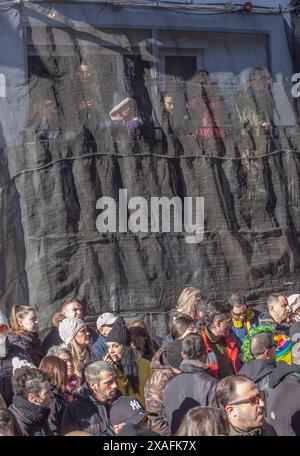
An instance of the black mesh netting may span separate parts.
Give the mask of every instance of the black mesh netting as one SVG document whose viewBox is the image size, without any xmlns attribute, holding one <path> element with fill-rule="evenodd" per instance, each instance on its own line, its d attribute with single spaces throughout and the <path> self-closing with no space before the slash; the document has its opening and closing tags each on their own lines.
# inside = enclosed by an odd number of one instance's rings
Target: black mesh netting
<svg viewBox="0 0 300 456">
<path fill-rule="evenodd" d="M 264 300 L 266 292 L 284 287 L 291 280 L 297 287 L 300 262 L 299 229 L 299 130 L 287 81 L 270 71 L 267 39 L 264 34 L 223 33 L 162 30 L 102 29 L 87 26 L 76 30 L 66 27 L 28 27 L 26 31 L 27 104 L 26 123 L 14 144 L 6 144 L 3 126 L 1 160 L 1 225 L 0 238 L 1 260 L 0 295 L 2 305 L 7 308 L 14 302 L 29 303 L 42 311 L 43 326 L 62 299 L 75 295 L 83 300 L 90 316 L 105 310 L 124 311 L 163 312 L 173 307 L 181 289 L 187 285 L 199 286 L 205 294 L 226 297 L 231 290 L 243 291 L 251 301 Z M 100 211 L 95 205 L 101 196 L 112 196 L 118 208 L 119 189 L 127 189 L 128 197 L 142 196 L 149 202 L 151 197 L 204 197 L 204 240 L 197 244 L 186 244 L 184 232 L 99 233 L 95 224 Z"/>
</svg>

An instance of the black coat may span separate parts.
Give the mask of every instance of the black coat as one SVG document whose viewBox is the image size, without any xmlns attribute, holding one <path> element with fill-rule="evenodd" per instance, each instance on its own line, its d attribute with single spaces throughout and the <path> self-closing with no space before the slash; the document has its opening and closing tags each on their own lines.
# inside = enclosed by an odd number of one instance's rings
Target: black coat
<svg viewBox="0 0 300 456">
<path fill-rule="evenodd" d="M 9 408 L 14 415 L 21 430 L 23 436 L 51 436 L 52 434 L 48 424 L 48 417 L 50 410 L 47 408 L 42 407 L 26 400 L 23 396 L 15 395 L 13 398 L 13 402 Z"/>
<path fill-rule="evenodd" d="M 164 412 L 166 416 L 172 435 L 177 431 L 185 414 L 192 408 L 200 405 L 203 406 L 207 406 L 211 405 L 214 399 L 216 384 L 217 386 L 217 380 L 210 375 L 207 370 L 202 367 L 195 361 L 184 360 L 179 367 L 182 373 L 175 377 L 168 383 L 163 395 Z"/>
<path fill-rule="evenodd" d="M 109 417 L 110 409 L 110 405 L 97 402 L 93 396 L 87 384 L 85 383 L 80 390 L 76 391 L 73 395 L 75 400 L 68 404 L 63 416 L 62 425 L 62 435 L 74 431 L 85 431 L 97 436 L 111 436 L 115 435 L 112 430 Z"/>
<path fill-rule="evenodd" d="M 67 405 L 67 398 L 65 394 L 58 392 L 57 387 L 52 387 L 53 398 L 50 409 L 50 413 L 48 418 L 48 422 L 50 430 L 52 431 L 53 435 L 61 435 L 62 418 Z"/>
<path fill-rule="evenodd" d="M 268 392 L 270 388 L 269 385 L 269 380 L 272 373 L 276 367 L 276 361 L 269 359 L 253 359 L 248 362 L 244 363 L 239 373 L 240 375 L 244 375 L 251 379 L 258 387 L 261 390 Z"/>
<path fill-rule="evenodd" d="M 269 393 L 267 404 L 268 418 L 269 423 L 274 427 L 278 435 L 283 436 L 300 436 L 300 365 L 293 364 L 289 365 L 280 360 L 277 366 L 270 378 L 269 383 L 272 388 Z"/>
<path fill-rule="evenodd" d="M 38 368 L 41 360 L 44 356 L 44 352 L 38 334 L 34 333 L 24 333 L 20 332 L 22 333 L 16 334 L 12 333 L 8 334 L 8 340 L 10 345 L 12 346 L 11 349 L 19 353 L 23 358 L 28 359 Z"/>
</svg>

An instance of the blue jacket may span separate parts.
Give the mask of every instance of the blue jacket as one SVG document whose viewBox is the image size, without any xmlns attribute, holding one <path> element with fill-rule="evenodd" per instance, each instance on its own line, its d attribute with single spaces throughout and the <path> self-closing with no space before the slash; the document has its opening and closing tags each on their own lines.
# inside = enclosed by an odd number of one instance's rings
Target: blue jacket
<svg viewBox="0 0 300 456">
<path fill-rule="evenodd" d="M 231 327 L 231 334 L 233 334 L 238 344 L 241 345 L 245 337 L 250 329 L 254 327 L 258 326 L 259 322 L 258 319 L 260 315 L 260 312 L 255 309 L 250 309 L 252 310 L 248 311 L 247 316 L 245 320 L 241 325 L 241 327 L 236 326 L 238 325 L 233 324 Z M 249 318 L 248 316 L 249 313 Z"/>
<path fill-rule="evenodd" d="M 102 360 L 104 356 L 106 353 L 106 337 L 100 334 L 99 335 L 97 340 L 92 346 L 92 350 L 97 360 Z"/>
</svg>

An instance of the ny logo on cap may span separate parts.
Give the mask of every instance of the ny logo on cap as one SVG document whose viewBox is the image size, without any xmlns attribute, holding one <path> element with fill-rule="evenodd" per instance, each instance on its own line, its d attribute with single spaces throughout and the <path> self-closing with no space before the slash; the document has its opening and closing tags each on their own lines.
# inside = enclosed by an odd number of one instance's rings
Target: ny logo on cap
<svg viewBox="0 0 300 456">
<path fill-rule="evenodd" d="M 130 405 L 134 411 L 135 409 L 137 410 L 141 409 L 141 405 L 137 402 L 139 401 L 133 400 L 131 400 L 130 403 Z"/>
</svg>

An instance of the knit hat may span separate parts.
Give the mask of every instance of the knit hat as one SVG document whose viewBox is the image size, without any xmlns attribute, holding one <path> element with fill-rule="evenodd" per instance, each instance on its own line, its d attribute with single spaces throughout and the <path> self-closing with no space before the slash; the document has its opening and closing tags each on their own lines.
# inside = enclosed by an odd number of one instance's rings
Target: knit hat
<svg viewBox="0 0 300 456">
<path fill-rule="evenodd" d="M 69 344 L 74 338 L 78 332 L 78 331 L 84 327 L 86 327 L 86 323 L 83 320 L 74 318 L 65 318 L 60 322 L 59 327 L 59 334 L 64 343 Z"/>
<path fill-rule="evenodd" d="M 121 396 L 115 401 L 113 403 L 110 410 L 110 418 L 112 426 L 123 423 L 129 424 L 137 424 L 144 419 L 147 414 L 142 405 L 138 400 L 133 397 L 125 396 Z"/>
<path fill-rule="evenodd" d="M 105 325 L 113 325 L 117 319 L 118 317 L 108 312 L 101 314 L 98 318 L 96 324 L 97 329 L 98 329 Z"/>
<path fill-rule="evenodd" d="M 167 360 L 171 366 L 172 367 L 178 369 L 180 365 L 183 360 L 181 355 L 182 347 L 182 339 L 176 339 L 167 346 L 166 352 L 166 356 Z"/>
<path fill-rule="evenodd" d="M 0 326 L 4 325 L 8 327 L 9 327 L 9 324 L 6 316 L 0 309 Z"/>
<path fill-rule="evenodd" d="M 116 342 L 126 346 L 130 346 L 131 340 L 130 332 L 129 331 L 126 325 L 122 322 L 118 321 L 114 325 L 109 333 L 106 338 L 106 343 L 109 342 Z"/>
</svg>

